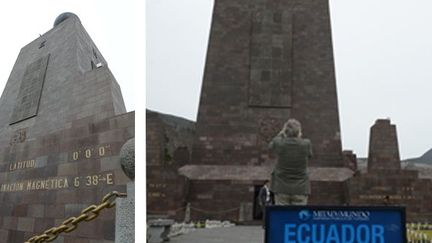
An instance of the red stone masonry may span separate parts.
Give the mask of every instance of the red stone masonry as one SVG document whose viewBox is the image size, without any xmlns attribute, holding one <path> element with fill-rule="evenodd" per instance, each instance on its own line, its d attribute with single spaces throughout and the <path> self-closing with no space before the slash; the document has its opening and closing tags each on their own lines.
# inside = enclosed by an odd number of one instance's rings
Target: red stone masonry
<svg viewBox="0 0 432 243">
<path fill-rule="evenodd" d="M 269 140 L 277 134 L 288 118 L 296 118 L 302 123 L 304 136 L 311 139 L 315 155 L 310 166 L 343 166 L 333 55 L 328 1 L 302 0 L 216 0 L 214 8 L 197 121 L 197 137 L 192 154 L 192 164 L 206 164 L 267 165 L 272 161 L 267 148 Z"/>
</svg>

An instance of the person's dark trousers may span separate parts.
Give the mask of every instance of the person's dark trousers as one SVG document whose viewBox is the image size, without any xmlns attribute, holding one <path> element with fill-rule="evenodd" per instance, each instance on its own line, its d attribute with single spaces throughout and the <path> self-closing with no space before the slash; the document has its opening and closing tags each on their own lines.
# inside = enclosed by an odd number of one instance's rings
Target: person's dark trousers
<svg viewBox="0 0 432 243">
<path fill-rule="evenodd" d="M 269 205 L 265 205 L 261 207 L 262 211 L 262 228 L 265 229 L 266 219 L 266 207 Z"/>
</svg>

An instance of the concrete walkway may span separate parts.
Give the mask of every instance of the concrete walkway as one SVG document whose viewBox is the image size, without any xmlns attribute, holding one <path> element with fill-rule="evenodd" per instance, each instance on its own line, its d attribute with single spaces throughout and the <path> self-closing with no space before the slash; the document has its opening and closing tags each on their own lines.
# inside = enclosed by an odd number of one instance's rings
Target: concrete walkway
<svg viewBox="0 0 432 243">
<path fill-rule="evenodd" d="M 197 229 L 194 231 L 186 234 L 171 238 L 170 242 L 173 243 L 264 243 L 264 229 L 260 226 L 235 226 L 233 227 L 220 228 L 206 229 Z"/>
</svg>

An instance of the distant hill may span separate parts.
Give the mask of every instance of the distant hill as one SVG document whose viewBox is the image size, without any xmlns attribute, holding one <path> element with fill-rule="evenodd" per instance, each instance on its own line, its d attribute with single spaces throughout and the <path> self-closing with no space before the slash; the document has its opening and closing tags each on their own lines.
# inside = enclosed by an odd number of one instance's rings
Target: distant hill
<svg viewBox="0 0 432 243">
<path fill-rule="evenodd" d="M 419 158 L 408 159 L 403 161 L 401 161 L 401 167 L 402 169 L 413 170 L 417 170 L 419 173 L 419 177 L 422 178 L 432 179 L 432 164 L 431 162 L 427 163 L 423 163 L 415 161 L 415 160 L 419 159 L 417 160 L 421 161 L 425 155 L 425 159 L 426 158 L 431 158 L 426 156 L 431 156 L 432 152 L 431 151 L 432 149 Z M 367 173 L 367 158 L 357 158 L 357 162 L 358 170 L 362 173 Z"/>
<path fill-rule="evenodd" d="M 421 163 L 432 164 L 432 149 L 430 149 L 419 158 L 417 159 L 416 160 L 417 163 Z"/>
<path fill-rule="evenodd" d="M 413 158 L 404 160 L 404 162 L 412 162 L 426 164 L 432 165 L 432 149 L 430 149 L 420 157 L 418 158 Z"/>
</svg>

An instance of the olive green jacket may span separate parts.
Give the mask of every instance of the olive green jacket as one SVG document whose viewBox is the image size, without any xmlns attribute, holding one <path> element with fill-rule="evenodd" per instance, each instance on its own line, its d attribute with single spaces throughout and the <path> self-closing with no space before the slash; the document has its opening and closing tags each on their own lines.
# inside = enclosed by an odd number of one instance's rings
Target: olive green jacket
<svg viewBox="0 0 432 243">
<path fill-rule="evenodd" d="M 312 146 L 310 140 L 301 138 L 286 137 L 282 135 L 278 135 L 273 138 L 269 145 L 270 149 L 277 155 L 278 159 L 271 176 L 271 190 L 275 193 L 294 195 L 310 195 L 310 183 L 308 175 L 308 161 L 312 156 Z"/>
</svg>

